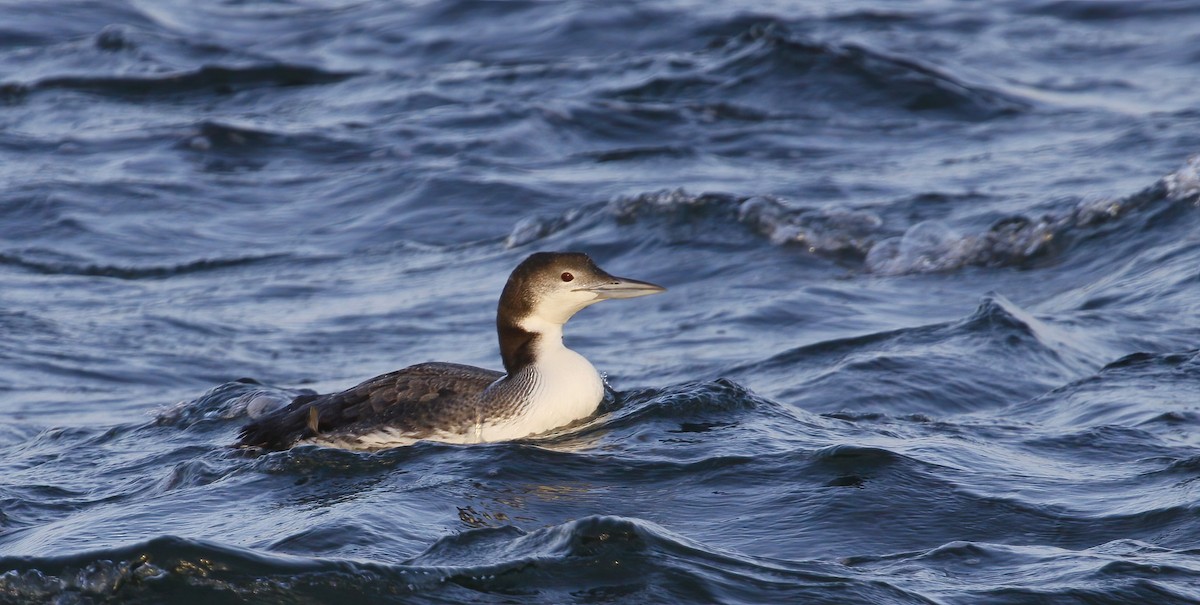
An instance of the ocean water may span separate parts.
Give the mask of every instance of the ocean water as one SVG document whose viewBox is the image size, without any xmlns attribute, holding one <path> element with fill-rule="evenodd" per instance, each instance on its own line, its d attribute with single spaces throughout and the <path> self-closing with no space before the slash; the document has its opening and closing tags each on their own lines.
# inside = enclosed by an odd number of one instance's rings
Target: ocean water
<svg viewBox="0 0 1200 605">
<path fill-rule="evenodd" d="M 1200 603 L 1200 159 L 1200 3 L 1181 0 L 877 0 L 720 3 L 692 0 L 628 1 L 43 0 L 0 5 L 0 603 L 921 603 Z M 312 447 L 265 453 L 230 448 L 256 397 L 341 389 L 378 374 L 428 359 L 500 367 L 493 322 L 496 300 L 509 270 L 533 250 L 586 250 L 608 271 L 667 285 L 663 295 L 587 308 L 567 326 L 567 342 L 605 372 L 616 396 L 587 424 L 537 440 L 468 446 L 427 443 L 370 454 Z"/>
</svg>

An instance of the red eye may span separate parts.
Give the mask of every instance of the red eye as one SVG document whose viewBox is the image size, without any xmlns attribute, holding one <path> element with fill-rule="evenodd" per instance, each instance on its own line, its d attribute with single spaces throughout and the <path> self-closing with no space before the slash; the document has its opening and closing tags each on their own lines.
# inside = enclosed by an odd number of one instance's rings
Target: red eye
<svg viewBox="0 0 1200 605">
<path fill-rule="evenodd" d="M 561 278 L 563 282 L 569 282 L 573 280 L 574 276 L 569 272 L 566 272 L 562 273 Z"/>
</svg>

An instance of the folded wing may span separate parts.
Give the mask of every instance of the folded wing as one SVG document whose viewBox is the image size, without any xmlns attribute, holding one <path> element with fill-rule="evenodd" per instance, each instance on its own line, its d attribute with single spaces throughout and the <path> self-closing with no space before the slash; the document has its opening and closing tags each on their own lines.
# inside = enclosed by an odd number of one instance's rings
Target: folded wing
<svg viewBox="0 0 1200 605">
<path fill-rule="evenodd" d="M 353 440 L 355 436 L 383 429 L 412 436 L 415 440 L 439 431 L 467 431 L 478 420 L 479 396 L 485 388 L 504 375 L 499 372 L 465 365 L 435 362 L 415 365 L 370 379 L 341 392 L 321 395 L 301 395 L 286 406 L 243 427 L 238 445 L 245 447 L 255 446 L 271 449 L 284 449 L 299 441 L 317 437 Z"/>
</svg>

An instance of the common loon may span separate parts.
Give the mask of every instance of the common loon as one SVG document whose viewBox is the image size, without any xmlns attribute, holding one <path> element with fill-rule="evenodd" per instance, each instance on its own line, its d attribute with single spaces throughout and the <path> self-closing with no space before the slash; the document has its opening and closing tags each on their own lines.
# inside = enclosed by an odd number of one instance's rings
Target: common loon
<svg viewBox="0 0 1200 605">
<path fill-rule="evenodd" d="M 541 252 L 530 255 L 513 270 L 500 296 L 496 321 L 504 373 L 465 365 L 438 362 L 422 363 L 373 378 L 341 392 L 321 395 L 300 395 L 289 404 L 243 427 L 238 445 L 280 449 L 303 443 L 364 450 L 373 450 L 410 444 L 421 439 L 460 443 L 504 441 L 540 434 L 594 414 L 604 395 L 604 381 L 589 361 L 562 343 L 562 327 L 577 311 L 603 300 L 644 296 L 665 291 L 663 287 L 643 281 L 615 277 L 600 269 L 586 254 L 574 252 Z"/>
</svg>

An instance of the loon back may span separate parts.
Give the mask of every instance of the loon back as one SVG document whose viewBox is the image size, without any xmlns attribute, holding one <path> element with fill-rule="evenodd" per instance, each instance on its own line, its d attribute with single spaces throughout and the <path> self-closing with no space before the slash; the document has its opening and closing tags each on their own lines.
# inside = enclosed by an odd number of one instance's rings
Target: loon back
<svg viewBox="0 0 1200 605">
<path fill-rule="evenodd" d="M 490 385 L 503 376 L 500 372 L 459 364 L 433 362 L 415 365 L 370 379 L 341 392 L 321 395 L 301 395 L 285 406 L 241 428 L 239 446 L 253 446 L 271 449 L 284 449 L 300 441 L 313 440 L 345 443 L 344 447 L 370 449 L 370 434 L 383 429 L 405 434 L 415 440 L 476 425 L 479 408 L 477 398 Z"/>
</svg>

